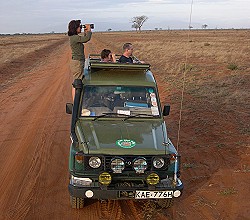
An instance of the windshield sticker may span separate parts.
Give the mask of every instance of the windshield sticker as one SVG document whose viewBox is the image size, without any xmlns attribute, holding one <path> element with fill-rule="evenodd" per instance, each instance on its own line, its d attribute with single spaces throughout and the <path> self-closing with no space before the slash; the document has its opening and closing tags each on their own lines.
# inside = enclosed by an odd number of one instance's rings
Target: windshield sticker
<svg viewBox="0 0 250 220">
<path fill-rule="evenodd" d="M 81 115 L 84 116 L 90 116 L 91 112 L 87 109 L 82 109 Z"/>
<path fill-rule="evenodd" d="M 159 112 L 158 107 L 151 107 L 152 115 L 159 115 Z"/>
<path fill-rule="evenodd" d="M 136 144 L 136 142 L 132 140 L 126 139 L 121 139 L 116 141 L 116 145 L 122 148 L 127 148 L 128 149 L 133 148 Z"/>
<path fill-rule="evenodd" d="M 150 97 L 153 98 L 157 97 L 156 96 L 155 93 L 150 93 Z"/>
<path fill-rule="evenodd" d="M 152 106 L 157 107 L 157 102 L 156 101 L 152 101 Z"/>
<path fill-rule="evenodd" d="M 153 93 L 155 91 L 151 88 L 147 91 L 149 91 L 149 93 Z"/>
<path fill-rule="evenodd" d="M 130 110 L 119 110 L 118 108 L 117 113 L 119 114 L 130 115 Z"/>
<path fill-rule="evenodd" d="M 157 102 L 156 97 L 151 97 L 151 102 L 156 102 L 156 100 Z"/>
</svg>

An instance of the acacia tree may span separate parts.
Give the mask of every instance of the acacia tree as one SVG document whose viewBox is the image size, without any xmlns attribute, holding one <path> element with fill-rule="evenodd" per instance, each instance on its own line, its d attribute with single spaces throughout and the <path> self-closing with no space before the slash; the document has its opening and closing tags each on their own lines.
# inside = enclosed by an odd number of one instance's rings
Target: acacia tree
<svg viewBox="0 0 250 220">
<path fill-rule="evenodd" d="M 140 16 L 137 16 L 132 18 L 132 24 L 133 22 L 132 28 L 136 28 L 134 29 L 141 31 L 141 28 L 143 24 L 144 24 L 147 19 L 148 21 L 148 17 L 144 15 Z"/>
<path fill-rule="evenodd" d="M 202 27 L 202 29 L 206 29 L 208 25 L 207 24 L 203 24 Z"/>
<path fill-rule="evenodd" d="M 138 24 L 134 23 L 131 27 L 136 29 L 136 31 L 137 31 L 139 27 Z"/>
</svg>

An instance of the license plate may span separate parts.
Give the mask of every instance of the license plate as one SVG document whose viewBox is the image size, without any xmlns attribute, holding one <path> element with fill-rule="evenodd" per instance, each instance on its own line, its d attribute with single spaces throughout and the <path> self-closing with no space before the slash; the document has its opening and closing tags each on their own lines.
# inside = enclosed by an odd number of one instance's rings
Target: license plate
<svg viewBox="0 0 250 220">
<path fill-rule="evenodd" d="M 143 199 L 160 198 L 172 198 L 173 196 L 173 191 L 136 191 L 135 195 L 135 199 Z"/>
</svg>

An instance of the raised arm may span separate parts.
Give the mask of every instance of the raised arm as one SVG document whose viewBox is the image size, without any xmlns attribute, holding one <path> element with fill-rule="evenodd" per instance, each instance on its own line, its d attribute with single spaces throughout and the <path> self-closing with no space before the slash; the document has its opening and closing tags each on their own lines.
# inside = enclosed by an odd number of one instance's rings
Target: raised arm
<svg viewBox="0 0 250 220">
<path fill-rule="evenodd" d="M 90 24 L 86 24 L 84 30 L 84 35 L 77 35 L 80 37 L 76 40 L 80 43 L 84 43 L 88 42 L 91 38 L 92 34 L 90 26 Z"/>
<path fill-rule="evenodd" d="M 92 32 L 90 31 L 86 32 L 85 31 L 84 35 L 78 35 L 78 37 L 77 42 L 84 43 L 88 42 L 91 38 L 92 34 Z"/>
</svg>

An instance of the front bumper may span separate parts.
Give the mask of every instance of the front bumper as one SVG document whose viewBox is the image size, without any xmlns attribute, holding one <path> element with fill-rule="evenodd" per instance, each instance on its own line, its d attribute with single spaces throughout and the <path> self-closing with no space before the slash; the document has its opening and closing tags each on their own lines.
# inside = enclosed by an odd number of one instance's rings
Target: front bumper
<svg viewBox="0 0 250 220">
<path fill-rule="evenodd" d="M 174 187 L 153 187 L 155 188 L 149 187 L 145 187 L 141 188 L 135 187 L 123 188 L 119 188 L 99 187 L 80 187 L 69 184 L 68 188 L 71 196 L 80 198 L 84 198 L 99 199 L 104 200 L 109 199 L 113 200 L 124 199 L 135 199 L 136 191 L 167 191 L 171 193 L 172 193 L 174 199 L 175 195 L 175 191 L 179 191 L 182 192 L 183 190 L 183 183 L 178 178 L 178 184 Z"/>
</svg>

